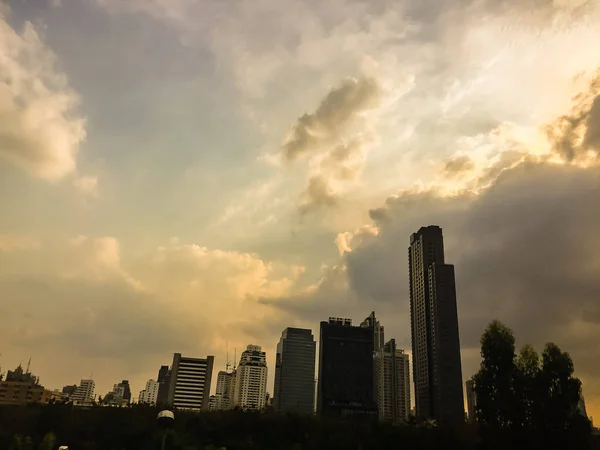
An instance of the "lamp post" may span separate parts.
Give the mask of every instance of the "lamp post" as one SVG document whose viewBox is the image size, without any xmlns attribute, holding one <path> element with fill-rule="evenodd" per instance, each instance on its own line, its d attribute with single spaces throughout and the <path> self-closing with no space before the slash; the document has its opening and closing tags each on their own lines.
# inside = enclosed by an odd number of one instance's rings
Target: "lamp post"
<svg viewBox="0 0 600 450">
<path fill-rule="evenodd" d="M 173 428 L 175 418 L 173 412 L 169 410 L 164 410 L 159 413 L 157 417 L 157 421 L 159 428 L 163 430 L 161 442 L 161 450 L 165 450 L 165 446 L 167 433 L 169 429 Z"/>
</svg>

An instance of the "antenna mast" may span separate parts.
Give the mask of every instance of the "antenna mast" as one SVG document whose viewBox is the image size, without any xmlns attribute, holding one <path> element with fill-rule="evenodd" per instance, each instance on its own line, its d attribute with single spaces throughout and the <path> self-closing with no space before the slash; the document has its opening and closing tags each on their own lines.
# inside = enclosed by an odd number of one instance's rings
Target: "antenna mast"
<svg viewBox="0 0 600 450">
<path fill-rule="evenodd" d="M 233 370 L 236 370 L 236 353 L 237 349 L 235 347 L 234 350 L 234 357 Z"/>
<path fill-rule="evenodd" d="M 229 359 L 228 348 L 228 344 L 226 340 L 226 372 L 229 372 L 229 368 L 231 367 L 231 361 Z"/>
<path fill-rule="evenodd" d="M 30 368 L 31 358 L 30 356 L 28 363 L 26 372 L 27 374 L 30 373 Z"/>
</svg>

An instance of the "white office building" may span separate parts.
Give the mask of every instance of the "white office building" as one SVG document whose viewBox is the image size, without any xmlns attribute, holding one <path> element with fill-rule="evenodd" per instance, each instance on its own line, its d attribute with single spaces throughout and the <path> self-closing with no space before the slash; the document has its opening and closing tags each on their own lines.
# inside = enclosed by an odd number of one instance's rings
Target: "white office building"
<svg viewBox="0 0 600 450">
<path fill-rule="evenodd" d="M 157 400 L 159 385 L 157 381 L 151 379 L 147 381 L 146 386 L 144 390 L 140 391 L 139 398 L 139 403 L 154 405 L 156 404 Z"/>
<path fill-rule="evenodd" d="M 233 372 L 219 371 L 217 378 L 217 382 L 213 409 L 217 410 L 228 410 L 233 409 L 234 405 L 235 382 L 236 376 L 236 371 L 234 370 Z"/>
<path fill-rule="evenodd" d="M 78 385 L 74 393 L 70 396 L 70 400 L 77 404 L 89 403 L 94 401 L 95 393 L 95 381 L 88 379 L 82 379 L 79 386 Z"/>
<path fill-rule="evenodd" d="M 266 405 L 267 391 L 267 373 L 266 354 L 262 350 L 260 346 L 250 344 L 242 354 L 235 376 L 235 383 L 234 406 L 238 406 L 244 409 L 258 410 L 263 409 Z"/>
<path fill-rule="evenodd" d="M 175 353 L 171 370 L 171 374 L 168 398 L 168 404 L 177 409 L 181 409 L 198 411 L 209 409 L 209 400 L 214 357 L 200 358 L 184 357 L 179 353 Z"/>
<path fill-rule="evenodd" d="M 395 340 L 393 338 L 374 354 L 374 369 L 375 391 L 380 421 L 395 423 L 403 422 L 407 420 L 410 412 L 410 390 L 409 359 L 407 354 L 402 350 L 396 348 Z"/>
</svg>

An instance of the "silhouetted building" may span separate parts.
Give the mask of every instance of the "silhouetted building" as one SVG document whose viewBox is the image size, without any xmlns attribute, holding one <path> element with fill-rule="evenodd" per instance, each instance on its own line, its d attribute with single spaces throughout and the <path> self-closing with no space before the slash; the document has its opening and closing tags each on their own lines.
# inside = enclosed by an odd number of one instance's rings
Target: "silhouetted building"
<svg viewBox="0 0 600 450">
<path fill-rule="evenodd" d="M 471 424 L 476 422 L 476 395 L 474 383 L 474 379 L 466 380 L 465 386 L 466 386 L 467 410 L 468 414 L 468 420 Z"/>
<path fill-rule="evenodd" d="M 61 400 L 66 401 L 70 400 L 73 395 L 76 391 L 77 389 L 77 385 L 67 385 L 62 388 L 61 396 Z"/>
<path fill-rule="evenodd" d="M 410 411 L 410 390 L 409 359 L 407 354 L 401 349 L 396 348 L 395 340 L 392 339 L 376 352 L 375 351 L 374 360 L 375 393 L 378 408 L 380 421 L 395 423 L 407 422 Z"/>
<path fill-rule="evenodd" d="M 258 345 L 248 345 L 246 350 L 242 353 L 240 361 L 235 374 L 235 382 L 234 405 L 244 409 L 257 410 L 263 409 L 266 405 L 266 399 L 267 375 L 268 371 L 266 361 L 266 355 Z"/>
<path fill-rule="evenodd" d="M 375 316 L 375 312 L 373 312 L 359 325 L 362 327 L 373 327 L 373 340 L 374 352 L 378 351 L 378 350 L 384 346 L 384 327 L 380 325 L 380 323 Z"/>
<path fill-rule="evenodd" d="M 434 419 L 442 424 L 464 422 L 464 406 L 455 282 L 454 266 L 445 264 L 442 229 L 437 226 L 428 226 L 411 235 L 409 253 L 410 302 L 413 363 L 413 378 L 415 386 L 416 417 L 426 419 Z"/>
<path fill-rule="evenodd" d="M 128 380 L 122 380 L 122 382 L 114 385 L 112 391 L 115 395 L 115 397 L 118 397 L 123 400 L 124 403 L 129 404 L 131 399 L 131 393 L 130 386 Z"/>
<path fill-rule="evenodd" d="M 323 321 L 320 325 L 319 364 L 317 411 L 322 414 L 341 415 L 363 415 L 377 417 L 377 407 L 374 396 L 373 369 L 373 340 L 374 332 L 372 327 L 353 327 L 350 319 L 330 317 L 328 322 Z"/>
<path fill-rule="evenodd" d="M 162 365 L 159 371 L 157 379 L 158 387 L 158 391 L 156 404 L 159 406 L 166 406 L 168 403 L 169 392 L 170 382 L 170 378 L 171 372 L 168 365 Z"/>
<path fill-rule="evenodd" d="M 8 371 L 5 380 L 0 381 L 0 405 L 24 405 L 30 403 L 35 403 L 44 402 L 47 391 L 39 383 L 39 379 L 28 371 L 24 372 L 20 364 L 14 371 Z"/>
<path fill-rule="evenodd" d="M 183 357 L 180 353 L 175 353 L 173 359 L 171 371 L 168 401 L 167 403 L 174 408 L 199 411 L 209 409 L 209 397 L 213 366 L 214 356 L 208 356 L 204 359 L 200 358 Z"/>
<path fill-rule="evenodd" d="M 311 329 L 286 328 L 283 332 L 277 347 L 273 404 L 275 410 L 282 412 L 293 412 L 305 414 L 314 414 L 314 385 L 316 346 Z"/>
</svg>

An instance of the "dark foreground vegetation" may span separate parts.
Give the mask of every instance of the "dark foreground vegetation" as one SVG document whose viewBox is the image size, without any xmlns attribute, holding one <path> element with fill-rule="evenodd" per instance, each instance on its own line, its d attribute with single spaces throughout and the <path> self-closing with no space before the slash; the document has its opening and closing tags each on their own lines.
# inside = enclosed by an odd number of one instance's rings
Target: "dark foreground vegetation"
<svg viewBox="0 0 600 450">
<path fill-rule="evenodd" d="M 165 437 L 164 450 L 312 450 L 453 449 L 481 449 L 502 450 L 521 449 L 600 450 L 600 437 L 593 433 L 590 422 L 577 409 L 582 387 L 580 381 L 574 377 L 574 365 L 569 355 L 554 344 L 547 344 L 540 357 L 531 346 L 525 346 L 517 355 L 513 331 L 496 321 L 489 325 L 482 337 L 481 368 L 474 378 L 477 401 L 477 425 L 460 424 L 451 428 L 438 427 L 430 423 L 395 426 L 362 420 L 277 415 L 271 411 L 256 413 L 239 411 L 194 413 L 176 412 L 175 426 L 166 433 L 156 423 L 158 408 L 137 405 L 127 408 L 94 407 L 84 408 L 61 404 L 0 407 L 0 450 L 56 450 L 59 445 L 66 445 L 72 450 L 160 450 Z"/>
<path fill-rule="evenodd" d="M 537 448 L 584 449 L 600 449 L 600 441 L 585 428 L 555 431 L 548 440 L 543 432 L 489 428 L 477 428 L 469 425 L 448 429 L 420 425 L 392 426 L 376 423 L 306 417 L 282 416 L 271 413 L 257 413 L 231 411 L 196 414 L 177 413 L 174 429 L 169 432 L 165 448 L 181 450 L 218 450 L 223 447 L 229 450 L 243 449 L 254 450 L 310 450 L 453 449 L 533 449 Z M 156 423 L 157 409 L 148 407 L 115 408 L 95 407 L 87 409 L 63 405 L 32 405 L 20 407 L 0 407 L 0 450 L 56 450 L 59 445 L 68 445 L 70 450 L 160 450 L 162 433 Z"/>
</svg>

